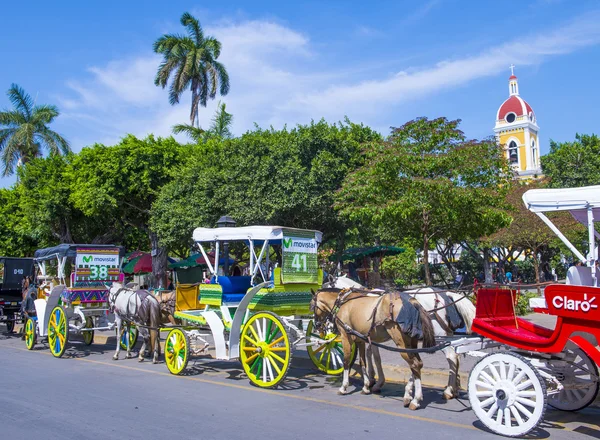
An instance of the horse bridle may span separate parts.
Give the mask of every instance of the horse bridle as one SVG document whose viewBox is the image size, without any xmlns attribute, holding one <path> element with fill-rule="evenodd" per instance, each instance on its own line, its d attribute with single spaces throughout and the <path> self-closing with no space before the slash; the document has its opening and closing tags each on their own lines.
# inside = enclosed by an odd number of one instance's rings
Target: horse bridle
<svg viewBox="0 0 600 440">
<path fill-rule="evenodd" d="M 314 324 L 315 322 L 315 329 L 320 330 L 329 322 L 335 327 L 338 320 L 337 315 L 341 306 L 342 306 L 353 299 L 357 299 L 361 296 L 346 300 L 349 295 L 354 292 L 353 288 L 344 288 L 339 291 L 336 299 L 331 309 L 332 310 L 326 310 L 318 306 L 318 296 L 321 292 L 320 290 L 315 293 L 311 302 L 310 309 L 314 314 L 315 310 L 325 313 L 325 317 L 321 319 L 317 320 L 315 314 Z"/>
<path fill-rule="evenodd" d="M 109 308 L 112 314 L 114 311 L 117 297 L 125 290 L 129 290 L 125 287 L 120 287 L 113 295 L 113 293 L 110 288 L 109 291 Z"/>
</svg>

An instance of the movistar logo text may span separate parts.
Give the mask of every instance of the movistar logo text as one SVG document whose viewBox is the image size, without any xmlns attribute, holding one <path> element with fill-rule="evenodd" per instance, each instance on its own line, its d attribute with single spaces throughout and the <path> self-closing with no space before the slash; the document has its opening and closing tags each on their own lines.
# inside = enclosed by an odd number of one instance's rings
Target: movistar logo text
<svg viewBox="0 0 600 440">
<path fill-rule="evenodd" d="M 82 258 L 84 263 L 88 263 L 93 261 L 93 256 L 91 255 L 89 256 L 83 256 Z"/>
<path fill-rule="evenodd" d="M 293 242 L 293 239 L 291 238 L 284 238 L 283 241 L 284 247 L 287 248 L 291 247 Z"/>
</svg>

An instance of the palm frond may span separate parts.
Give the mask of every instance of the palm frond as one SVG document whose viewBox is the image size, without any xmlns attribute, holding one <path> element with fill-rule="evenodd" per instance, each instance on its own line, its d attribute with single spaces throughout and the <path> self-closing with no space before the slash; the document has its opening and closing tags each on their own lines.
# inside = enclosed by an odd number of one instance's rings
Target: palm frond
<svg viewBox="0 0 600 440">
<path fill-rule="evenodd" d="M 51 123 L 59 114 L 58 108 L 53 105 L 39 105 L 34 107 L 32 111 L 31 122 L 36 125 L 39 124 L 43 124 L 43 125 Z"/>
<path fill-rule="evenodd" d="M 34 103 L 30 95 L 25 92 L 21 87 L 13 83 L 10 88 L 7 94 L 11 102 L 17 111 L 22 112 L 28 119 L 31 115 L 32 108 Z"/>
<path fill-rule="evenodd" d="M 186 11 L 181 18 L 181 24 L 188 29 L 188 33 L 192 39 L 194 39 L 196 45 L 201 45 L 204 39 L 204 36 L 202 28 L 198 20 Z"/>
<path fill-rule="evenodd" d="M 230 89 L 230 82 L 228 73 L 225 67 L 222 63 L 214 61 L 213 65 L 215 69 L 218 73 L 220 88 L 220 94 L 223 96 L 227 95 Z"/>
<path fill-rule="evenodd" d="M 7 111 L 0 112 L 0 125 L 10 126 L 15 127 L 19 125 L 27 122 L 26 116 L 20 112 L 16 110 L 11 110 Z"/>
<path fill-rule="evenodd" d="M 202 128 L 193 126 L 192 124 L 178 124 L 174 126 L 173 125 L 172 130 L 174 134 L 185 134 L 193 140 L 194 142 L 199 143 L 203 140 L 206 132 Z"/>
<path fill-rule="evenodd" d="M 14 128 L 6 128 L 0 130 L 0 151 L 4 150 L 5 145 L 14 133 L 16 129 Z"/>
<path fill-rule="evenodd" d="M 212 37 L 206 37 L 205 40 L 204 47 L 208 48 L 211 52 L 212 56 L 215 60 L 219 58 L 221 51 L 222 45 L 216 38 Z"/>
<path fill-rule="evenodd" d="M 53 154 L 67 154 L 71 152 L 70 146 L 67 140 L 60 135 L 56 132 L 45 127 L 37 133 L 37 137 L 41 143 L 45 145 L 49 152 Z"/>
</svg>

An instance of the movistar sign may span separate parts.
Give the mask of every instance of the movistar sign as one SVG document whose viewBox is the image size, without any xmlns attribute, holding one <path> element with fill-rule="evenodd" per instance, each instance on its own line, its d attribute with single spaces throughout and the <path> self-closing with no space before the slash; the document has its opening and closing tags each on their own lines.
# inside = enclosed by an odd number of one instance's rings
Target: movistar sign
<svg viewBox="0 0 600 440">
<path fill-rule="evenodd" d="M 286 252 L 314 253 L 316 254 L 318 247 L 316 239 L 312 238 L 285 237 L 283 240 L 283 245 Z"/>
<path fill-rule="evenodd" d="M 77 266 L 86 265 L 97 265 L 114 266 L 118 266 L 119 260 L 118 255 L 102 254 L 77 254 L 76 262 Z"/>
</svg>

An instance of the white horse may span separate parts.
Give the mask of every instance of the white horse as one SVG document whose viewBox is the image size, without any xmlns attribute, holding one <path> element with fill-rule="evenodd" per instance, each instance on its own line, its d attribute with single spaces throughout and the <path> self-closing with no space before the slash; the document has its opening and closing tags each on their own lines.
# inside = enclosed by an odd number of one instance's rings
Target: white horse
<svg viewBox="0 0 600 440">
<path fill-rule="evenodd" d="M 143 337 L 143 344 L 139 353 L 139 362 L 143 361 L 146 348 L 150 342 L 150 349 L 154 350 L 153 363 L 158 363 L 161 349 L 160 344 L 160 335 L 159 331 L 160 323 L 160 306 L 158 300 L 151 294 L 144 290 L 133 290 L 120 284 L 115 282 L 112 286 L 106 286 L 109 290 L 108 300 L 111 311 L 115 313 L 115 321 L 117 329 L 117 340 L 120 337 L 123 321 L 126 321 L 129 326 L 130 321 L 137 326 L 139 334 Z M 120 351 L 120 343 L 118 340 L 115 354 L 112 359 L 118 360 Z M 129 339 L 127 336 L 127 358 L 131 358 Z"/>
<path fill-rule="evenodd" d="M 321 285 L 325 288 L 350 289 L 350 288 L 357 289 L 365 289 L 365 287 L 360 284 L 349 278 L 345 274 L 341 276 L 326 282 Z"/>
<path fill-rule="evenodd" d="M 471 333 L 471 327 L 475 317 L 476 309 L 468 297 L 464 294 L 446 291 L 441 289 L 429 288 L 421 288 L 410 290 L 406 292 L 418 301 L 426 311 L 430 313 L 436 338 L 440 337 L 453 336 L 454 332 L 449 321 L 448 312 L 448 306 L 452 308 L 452 302 L 465 326 L 467 335 Z M 449 364 L 449 375 L 448 384 L 443 394 L 444 398 L 448 400 L 459 396 L 460 387 L 459 364 L 459 358 L 453 346 L 449 346 L 442 350 Z M 443 294 L 451 301 L 450 305 L 446 304 L 442 296 Z"/>
</svg>

